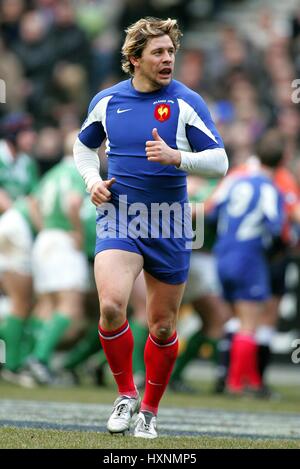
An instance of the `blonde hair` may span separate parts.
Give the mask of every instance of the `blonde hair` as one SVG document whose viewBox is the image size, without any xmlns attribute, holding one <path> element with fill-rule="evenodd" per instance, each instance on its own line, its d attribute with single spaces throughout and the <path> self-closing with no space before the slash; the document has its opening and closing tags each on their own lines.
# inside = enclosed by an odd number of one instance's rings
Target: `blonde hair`
<svg viewBox="0 0 300 469">
<path fill-rule="evenodd" d="M 122 68 L 124 72 L 133 75 L 134 73 L 134 66 L 130 61 L 130 56 L 137 57 L 137 58 L 141 57 L 143 51 L 146 46 L 149 39 L 166 35 L 170 37 L 176 52 L 180 45 L 180 38 L 182 34 L 177 23 L 177 20 L 169 18 L 165 20 L 151 17 L 147 17 L 139 20 L 130 26 L 125 30 L 126 36 L 122 49 Z"/>
</svg>

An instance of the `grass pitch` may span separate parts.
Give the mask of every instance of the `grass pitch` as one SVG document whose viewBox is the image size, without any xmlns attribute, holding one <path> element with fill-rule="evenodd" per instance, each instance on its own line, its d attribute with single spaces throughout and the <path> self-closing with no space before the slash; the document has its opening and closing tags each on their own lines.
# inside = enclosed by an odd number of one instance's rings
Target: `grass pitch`
<svg viewBox="0 0 300 469">
<path fill-rule="evenodd" d="M 0 448 L 23 449 L 84 449 L 108 449 L 112 450 L 119 449 L 225 449 L 300 449 L 300 441 L 292 440 L 281 440 L 233 438 L 224 438 L 206 436 L 196 437 L 160 437 L 155 440 L 149 440 L 137 439 L 133 437 L 111 436 L 105 433 L 87 432 L 75 432 L 52 430 L 27 429 L 2 428 L 0 431 Z"/>
<path fill-rule="evenodd" d="M 105 432 L 99 431 L 85 431 L 35 428 L 26 428 L 26 423 L 20 427 L 11 423 L 0 426 L 0 448 L 48 448 L 127 449 L 217 449 L 252 449 L 263 448 L 268 449 L 279 448 L 290 449 L 294 448 L 300 449 L 300 438 L 289 435 L 285 438 L 277 438 L 246 437 L 242 434 L 226 436 L 218 436 L 202 434 L 198 436 L 162 436 L 155 440 L 151 441 L 136 439 L 131 436 L 111 436 Z M 292 418 L 300 417 L 300 400 L 297 388 L 284 386 L 275 389 L 281 394 L 281 399 L 272 401 L 252 399 L 235 399 L 223 396 L 210 395 L 209 384 L 205 383 L 192 383 L 199 388 L 199 394 L 193 395 L 175 394 L 168 391 L 162 400 L 161 408 L 175 409 L 170 414 L 176 416 L 176 409 L 207 409 L 219 412 L 221 423 L 223 412 L 245 412 L 250 414 L 242 415 L 245 419 L 249 415 L 253 420 L 256 414 L 267 415 L 270 411 L 280 419 L 282 413 L 290 414 Z M 111 383 L 107 388 L 97 388 L 90 386 L 86 386 L 67 388 L 38 388 L 29 390 L 0 382 L 0 405 L 2 399 L 44 402 L 47 408 L 46 401 L 71 403 L 100 404 L 106 404 L 111 405 L 116 395 L 115 388 Z M 241 414 L 237 414 L 237 418 L 241 418 Z"/>
</svg>

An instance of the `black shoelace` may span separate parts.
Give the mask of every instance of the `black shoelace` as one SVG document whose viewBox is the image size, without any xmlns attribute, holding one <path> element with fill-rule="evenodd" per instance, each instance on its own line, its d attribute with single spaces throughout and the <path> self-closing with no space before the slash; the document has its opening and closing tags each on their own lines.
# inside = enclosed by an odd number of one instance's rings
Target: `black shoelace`
<svg viewBox="0 0 300 469">
<path fill-rule="evenodd" d="M 146 431 L 149 431 L 150 429 L 150 423 L 144 423 L 144 427 Z"/>
<path fill-rule="evenodd" d="M 120 404 L 117 409 L 117 415 L 118 417 L 122 415 L 126 410 L 127 412 L 127 406 L 128 408 L 127 404 Z"/>
</svg>

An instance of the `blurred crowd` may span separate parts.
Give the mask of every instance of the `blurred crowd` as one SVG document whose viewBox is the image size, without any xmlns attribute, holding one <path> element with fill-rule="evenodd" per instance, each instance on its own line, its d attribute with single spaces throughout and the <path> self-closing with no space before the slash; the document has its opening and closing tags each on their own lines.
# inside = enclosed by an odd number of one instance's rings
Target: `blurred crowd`
<svg viewBox="0 0 300 469">
<path fill-rule="evenodd" d="M 300 74 L 300 8 L 279 22 L 273 11 L 262 5 L 255 28 L 242 30 L 239 25 L 222 22 L 220 14 L 229 2 L 218 0 L 212 2 L 207 18 L 196 20 L 192 12 L 198 2 L 191 0 L 156 1 L 152 0 L 106 0 L 86 2 L 82 1 L 34 0 L 0 0 L 0 78 L 5 84 L 6 101 L 0 104 L 0 158 L 3 167 L 11 152 L 13 157 L 26 156 L 22 165 L 31 176 L 27 182 L 23 172 L 13 187 L 8 188 L 4 175 L 0 173 L 0 210 L 3 215 L 20 197 L 32 193 L 42 177 L 66 156 L 71 154 L 70 135 L 79 128 L 85 117 L 88 104 L 92 96 L 102 89 L 126 77 L 122 75 L 120 49 L 126 27 L 143 16 L 176 17 L 184 34 L 181 48 L 178 54 L 175 77 L 200 94 L 206 100 L 225 145 L 232 169 L 245 163 L 255 152 L 255 144 L 271 126 L 284 137 L 284 162 L 294 176 L 296 184 L 300 185 L 300 120 L 299 107 L 291 98 L 298 95 L 292 83 Z M 206 312 L 210 319 L 201 318 L 210 338 L 209 346 L 221 337 L 226 315 L 215 291 L 208 301 L 195 301 L 194 308 Z M 38 368 L 39 356 L 47 356 L 47 360 L 69 325 L 59 318 L 54 325 L 56 335 L 46 354 L 37 347 L 37 355 L 32 359 L 31 375 L 42 384 L 51 384 L 52 376 L 48 368 Z M 145 339 L 143 284 L 139 284 L 133 296 L 132 307 L 135 312 L 137 335 Z M 82 344 L 69 361 L 69 369 L 98 348 L 97 336 L 86 327 L 91 338 Z M 197 35 L 208 19 L 216 30 L 212 41 L 202 44 Z M 78 298 L 62 298 L 53 308 L 68 316 L 70 305 L 78 304 Z M 25 300 L 29 286 L 24 284 L 25 295 L 21 290 L 21 318 L 26 318 L 32 302 Z M 11 357 L 11 379 L 17 381 L 21 366 L 16 357 Z M 185 41 L 185 33 L 194 35 L 192 41 Z M 136 356 L 137 372 L 142 371 L 138 369 L 142 360 Z M 22 375 L 25 383 L 29 384 L 28 375 Z M 199 347 L 199 336 L 193 347 Z M 185 363 L 195 354 L 193 350 Z M 103 167 L 105 171 L 105 160 L 102 153 Z M 48 310 L 44 303 L 40 310 Z M 182 370 L 177 371 L 178 382 Z M 35 348 L 32 344 L 29 356 Z M 4 143 L 10 141 L 9 149 Z"/>
<path fill-rule="evenodd" d="M 197 29 L 201 30 L 201 23 L 195 24 L 192 13 L 192 1 L 159 2 L 153 1 L 121 0 L 90 2 L 46 0 L 1 0 L 0 5 L 0 49 L 1 53 L 0 76 L 6 85 L 6 103 L 0 105 L 0 117 L 19 110 L 29 113 L 33 120 L 33 127 L 38 133 L 34 142 L 34 157 L 43 164 L 45 160 L 57 160 L 62 154 L 62 138 L 70 131 L 79 127 L 84 118 L 88 102 L 96 92 L 122 78 L 120 63 L 120 49 L 124 28 L 145 14 L 177 17 L 184 32 L 194 31 L 196 39 Z M 291 84 L 300 72 L 300 26 L 299 11 L 285 21 L 285 25 L 280 27 L 272 11 L 262 8 L 255 29 L 244 35 L 235 24 L 215 23 L 216 31 L 214 41 L 204 49 L 195 38 L 193 49 L 189 48 L 184 39 L 178 56 L 176 77 L 198 92 L 207 100 L 225 142 L 232 164 L 240 161 L 252 153 L 254 143 L 267 126 L 277 125 L 287 137 L 287 157 L 294 160 L 298 151 L 299 111 L 291 99 L 293 89 Z"/>
</svg>

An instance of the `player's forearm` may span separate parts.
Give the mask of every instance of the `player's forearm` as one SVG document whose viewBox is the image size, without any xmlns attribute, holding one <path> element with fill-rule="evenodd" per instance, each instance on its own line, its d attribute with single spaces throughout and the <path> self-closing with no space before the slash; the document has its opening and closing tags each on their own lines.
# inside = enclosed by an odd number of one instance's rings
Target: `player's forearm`
<svg viewBox="0 0 300 469">
<path fill-rule="evenodd" d="M 71 193 L 67 200 L 67 214 L 70 221 L 74 229 L 70 233 L 74 240 L 78 249 L 81 249 L 83 240 L 83 229 L 82 222 L 80 214 L 80 210 L 83 202 L 82 198 L 79 194 Z"/>
<path fill-rule="evenodd" d="M 97 151 L 89 148 L 85 145 L 77 138 L 75 143 L 73 149 L 74 158 L 76 166 L 79 172 L 83 178 L 86 184 L 88 191 L 90 191 L 93 185 L 97 182 L 102 181 L 102 179 L 99 173 L 100 171 L 100 163 Z"/>
<path fill-rule="evenodd" d="M 178 169 L 181 169 L 189 173 L 194 174 L 201 176 L 220 177 L 224 176 L 228 169 L 228 159 L 225 150 L 222 148 L 218 148 L 214 149 L 210 149 L 197 153 L 181 151 L 181 160 L 179 165 L 176 165 Z"/>
</svg>

